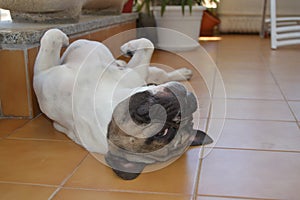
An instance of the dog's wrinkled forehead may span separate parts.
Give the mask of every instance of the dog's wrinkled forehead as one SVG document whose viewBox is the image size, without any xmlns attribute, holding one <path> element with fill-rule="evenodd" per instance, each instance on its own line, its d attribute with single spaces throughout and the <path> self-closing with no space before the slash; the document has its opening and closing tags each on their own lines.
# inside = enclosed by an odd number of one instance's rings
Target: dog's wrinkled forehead
<svg viewBox="0 0 300 200">
<path fill-rule="evenodd" d="M 171 120 L 179 114 L 183 117 L 190 115 L 196 110 L 197 104 L 195 96 L 191 93 L 187 91 L 185 87 L 181 84 L 176 82 L 169 82 L 169 83 L 156 86 L 151 86 L 141 92 L 136 93 L 130 97 L 129 104 L 129 111 L 131 116 L 134 121 L 138 121 L 140 123 L 149 123 L 151 116 L 156 118 L 161 119 Z M 165 115 L 167 117 L 161 117 Z"/>
<path fill-rule="evenodd" d="M 173 117 L 179 112 L 180 107 L 180 103 L 174 92 L 172 92 L 169 88 L 165 87 L 158 87 L 151 90 L 149 90 L 142 92 L 137 93 L 130 97 L 129 104 L 129 111 L 134 121 L 141 123 L 149 123 L 151 120 L 151 114 L 152 112 L 152 117 L 164 119 Z"/>
<path fill-rule="evenodd" d="M 181 119 L 189 117 L 197 110 L 197 101 L 194 95 L 186 90 L 186 89 L 182 84 L 175 82 L 169 82 L 169 83 L 156 86 L 149 86 L 138 89 L 127 98 L 119 103 L 115 108 L 113 114 L 113 118 L 121 129 L 133 135 L 143 134 L 142 138 L 147 138 L 160 131 L 166 123 L 172 123 Z"/>
<path fill-rule="evenodd" d="M 143 102 L 147 102 L 151 104 L 167 104 L 165 105 L 174 104 L 179 104 L 176 106 L 180 106 L 180 102 L 178 102 L 182 99 L 184 99 L 187 97 L 188 93 L 186 89 L 182 84 L 175 82 L 169 82 L 169 83 L 158 85 L 153 85 L 141 88 L 137 93 L 133 94 L 130 98 L 130 104 L 142 104 Z"/>
</svg>

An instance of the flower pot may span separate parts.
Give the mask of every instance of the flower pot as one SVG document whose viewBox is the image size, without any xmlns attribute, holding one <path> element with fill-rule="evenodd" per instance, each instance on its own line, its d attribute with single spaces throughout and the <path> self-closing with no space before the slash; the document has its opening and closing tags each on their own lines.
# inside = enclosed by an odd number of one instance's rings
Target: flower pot
<svg viewBox="0 0 300 200">
<path fill-rule="evenodd" d="M 214 27 L 219 24 L 220 24 L 220 19 L 213 15 L 208 11 L 204 11 L 203 15 L 202 22 L 200 30 L 200 35 L 203 36 L 213 36 L 214 32 Z"/>
<path fill-rule="evenodd" d="M 141 12 L 140 14 L 139 12 L 139 17 L 137 21 L 137 37 L 140 38 L 146 38 L 150 40 L 153 44 L 157 44 L 157 35 L 156 22 L 154 16 L 146 13 Z"/>
<path fill-rule="evenodd" d="M 185 13 L 183 16 L 181 6 L 167 6 L 163 16 L 161 16 L 161 7 L 156 5 L 153 9 L 153 13 L 155 17 L 156 23 L 158 28 L 157 31 L 158 42 L 156 46 L 159 48 L 166 50 L 179 51 L 191 50 L 197 47 L 198 45 L 199 36 L 200 28 L 203 12 L 207 8 L 200 6 L 194 6 L 191 14 L 187 5 L 185 8 Z"/>
<path fill-rule="evenodd" d="M 133 4 L 133 0 L 128 0 L 123 7 L 123 9 L 122 13 L 131 13 L 132 11 Z"/>
<path fill-rule="evenodd" d="M 83 7 L 83 10 L 82 10 L 84 14 L 89 14 L 108 15 L 117 15 L 122 13 L 123 7 L 127 0 L 86 0 L 86 2 Z"/>
<path fill-rule="evenodd" d="M 81 9 L 83 4 L 85 0 L 50 0 L 52 1 L 46 0 L 17 0 L 19 1 L 11 0 L 0 0 L 0 8 L 10 10 L 11 16 L 13 21 L 18 22 L 27 22 L 50 23 L 62 23 L 77 22 L 79 19 L 81 13 Z"/>
</svg>

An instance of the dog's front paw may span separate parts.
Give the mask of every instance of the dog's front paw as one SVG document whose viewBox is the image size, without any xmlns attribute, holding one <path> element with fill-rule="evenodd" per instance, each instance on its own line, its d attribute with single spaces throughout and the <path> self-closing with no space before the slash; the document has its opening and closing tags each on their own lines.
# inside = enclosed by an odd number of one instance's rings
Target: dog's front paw
<svg viewBox="0 0 300 200">
<path fill-rule="evenodd" d="M 182 69 L 178 69 L 178 71 L 181 75 L 182 76 L 183 76 L 185 80 L 189 80 L 192 76 L 193 74 L 192 70 L 185 68 L 180 68 Z"/>
<path fill-rule="evenodd" d="M 135 53 L 136 51 L 141 50 L 145 50 L 149 49 L 153 50 L 154 48 L 154 47 L 151 41 L 147 39 L 143 38 L 140 39 L 132 40 L 128 42 L 121 46 L 120 50 L 123 55 L 126 56 L 132 57 Z"/>
<path fill-rule="evenodd" d="M 192 70 L 185 68 L 181 68 L 176 70 L 172 72 L 171 71 L 168 75 L 169 77 L 169 81 L 184 81 L 188 80 L 192 77 L 193 73 Z"/>
<path fill-rule="evenodd" d="M 133 56 L 136 50 L 136 46 L 135 48 L 133 44 L 130 43 L 132 42 L 128 42 L 121 46 L 120 51 L 121 49 L 121 52 L 124 56 L 131 57 Z"/>
</svg>

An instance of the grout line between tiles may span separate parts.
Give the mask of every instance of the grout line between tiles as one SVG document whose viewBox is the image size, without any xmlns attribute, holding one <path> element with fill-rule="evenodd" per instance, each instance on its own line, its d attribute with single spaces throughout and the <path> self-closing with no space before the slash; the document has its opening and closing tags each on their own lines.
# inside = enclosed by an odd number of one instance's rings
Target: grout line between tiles
<svg viewBox="0 0 300 200">
<path fill-rule="evenodd" d="M 144 194 L 151 194 L 162 195 L 177 196 L 191 196 L 191 194 L 177 193 L 161 192 L 157 192 L 145 191 L 129 190 L 103 190 L 106 191 L 116 192 L 129 193 Z"/>
<path fill-rule="evenodd" d="M 285 95 L 284 92 L 280 86 L 280 85 L 270 65 L 268 65 L 268 68 L 273 79 L 280 92 L 283 97 L 283 98 L 289 109 L 296 122 L 297 122 L 297 117 L 290 105 L 289 102 L 289 101 Z M 263 57 L 262 56 L 264 64 L 267 65 L 267 64 Z M 299 123 L 298 126 L 300 129 Z"/>
<path fill-rule="evenodd" d="M 200 154 L 199 163 L 197 167 L 196 180 L 194 181 L 196 181 L 194 185 L 193 195 L 192 198 L 193 200 L 197 200 L 199 184 L 200 184 L 200 176 L 202 171 L 201 171 L 203 158 L 204 152 L 204 148 L 206 147 L 201 146 Z M 209 123 L 211 118 L 211 114 L 212 104 L 210 104 L 208 116 L 205 128 L 205 132 L 207 133 L 209 125 Z"/>
<path fill-rule="evenodd" d="M 32 98 L 30 82 L 29 70 L 28 72 L 29 67 L 28 65 L 29 61 L 27 60 L 29 60 L 28 49 L 24 49 L 23 52 L 24 52 L 23 57 L 24 55 L 25 69 L 26 86 L 27 100 L 27 104 L 30 118 L 31 117 L 33 117 L 33 106 L 31 102 Z"/>
<path fill-rule="evenodd" d="M 50 196 L 48 199 L 49 200 L 53 199 L 54 196 L 60 191 L 61 187 L 58 187 Z"/>
<path fill-rule="evenodd" d="M 41 115 L 43 114 L 40 114 L 35 117 L 29 120 L 25 123 L 19 127 L 18 127 L 8 134 L 5 138 L 7 138 L 18 130 L 22 128 L 29 123 L 40 116 Z"/>
<path fill-rule="evenodd" d="M 272 122 L 284 122 L 295 123 L 296 121 L 292 120 L 288 120 L 272 119 L 262 119 L 246 118 L 242 118 L 244 119 L 238 118 L 233 118 L 229 117 L 227 118 L 226 116 L 225 120 L 233 120 L 248 121 L 257 121 Z M 211 119 L 218 120 L 222 120 L 225 118 L 216 117 L 215 118 L 211 118 Z"/>
<path fill-rule="evenodd" d="M 262 121 L 277 122 L 286 122 L 295 123 L 295 121 L 291 120 L 286 120 L 270 119 L 260 119 L 248 118 L 250 119 L 244 118 L 236 118 L 228 117 L 224 118 L 220 117 L 213 117 L 210 119 L 220 120 L 225 119 L 230 120 L 245 121 Z"/>
<path fill-rule="evenodd" d="M 285 102 L 284 98 L 280 99 L 274 99 L 258 98 L 243 98 L 241 97 L 237 98 L 231 97 L 227 97 L 227 100 L 239 100 L 254 101 L 262 101 L 277 102 Z M 223 99 L 221 98 L 214 98 L 217 99 Z"/>
<path fill-rule="evenodd" d="M 32 120 L 32 118 L 27 116 L 1 116 L 0 114 L 0 120 L 21 120 L 19 119 L 30 120 L 28 121 Z"/>
<path fill-rule="evenodd" d="M 72 187 L 61 187 L 61 189 L 74 190 L 92 191 L 101 192 L 115 192 L 124 193 L 141 194 L 146 194 L 161 195 L 178 196 L 191 196 L 191 194 L 177 193 L 162 192 L 146 191 L 130 190 L 112 189 L 108 189 L 90 188 Z"/>
<path fill-rule="evenodd" d="M 287 99 L 288 102 L 299 103 L 300 103 L 300 100 L 296 99 Z"/>
<path fill-rule="evenodd" d="M 0 99 L 0 117 L 4 116 L 3 115 L 2 106 L 1 97 Z"/>
<path fill-rule="evenodd" d="M 11 137 L 7 136 L 5 139 L 9 140 L 13 140 L 28 141 L 36 141 L 51 142 L 61 142 L 70 143 L 74 143 L 74 142 L 70 140 L 66 140 L 52 139 L 47 139 L 31 138 Z"/>
<path fill-rule="evenodd" d="M 205 147 L 208 149 L 213 149 L 226 150 L 230 150 L 245 151 L 252 151 L 265 152 L 269 152 L 284 153 L 292 153 L 299 154 L 300 152 L 300 151 L 284 150 L 275 150 L 259 149 L 243 148 L 238 148 L 222 147 Z"/>
<path fill-rule="evenodd" d="M 198 190 L 201 178 L 201 173 L 205 173 L 203 172 L 202 171 L 202 167 L 204 155 L 205 146 L 202 146 L 201 148 L 199 162 L 197 173 L 196 180 L 195 188 L 194 188 L 192 200 L 197 200 L 199 190 L 198 192 Z M 212 113 L 212 104 L 211 102 L 209 109 L 208 116 L 205 129 L 206 134 L 208 131 L 210 121 L 214 118 L 211 117 Z M 222 129 L 223 131 L 224 126 L 224 122 L 223 121 Z M 226 96 L 226 92 L 225 90 L 225 94 Z M 221 118 L 222 120 L 224 119 L 222 118 Z M 227 107 L 227 104 L 226 105 Z"/>
<path fill-rule="evenodd" d="M 63 180 L 56 190 L 52 193 L 48 199 L 49 200 L 53 199 L 53 198 L 61 189 L 62 187 L 63 189 L 63 186 L 75 173 L 81 165 L 87 158 L 89 154 L 90 153 L 87 153 L 84 158 L 80 161 L 73 171 Z"/>
<path fill-rule="evenodd" d="M 51 187 L 55 188 L 59 186 L 57 185 L 42 184 L 36 183 L 27 183 L 23 182 L 7 181 L 0 181 L 0 184 L 12 184 L 19 185 L 34 186 L 47 187 Z"/>
<path fill-rule="evenodd" d="M 299 130 L 300 128 L 300 124 L 298 120 L 297 115 L 293 109 L 292 108 L 289 102 L 287 102 L 288 104 L 288 106 L 291 111 L 293 115 L 296 120 L 296 122 L 298 126 Z"/>
<path fill-rule="evenodd" d="M 199 185 L 200 183 L 200 179 L 202 164 L 203 159 L 202 158 L 204 154 L 204 149 L 202 146 L 201 148 L 199 161 L 196 177 L 196 181 L 195 179 L 196 183 L 194 185 L 194 189 L 192 198 L 193 200 L 197 200 L 198 192 Z"/>
<path fill-rule="evenodd" d="M 200 176 L 201 172 L 202 164 L 203 159 L 202 158 L 204 154 L 204 148 L 205 147 L 201 146 L 200 154 L 199 163 L 197 167 L 197 171 L 195 181 L 194 188 L 193 192 L 192 197 L 193 200 L 196 200 L 198 195 L 198 189 L 200 182 Z M 210 102 L 209 106 L 207 119 L 205 127 L 205 131 L 207 134 L 208 130 L 209 124 L 211 120 L 212 110 L 212 102 Z M 215 86 L 216 76 L 217 70 L 215 70 L 214 79 L 213 78 L 212 94 L 212 98 L 213 100 L 215 90 Z M 226 95 L 226 91 L 225 90 L 225 95 Z M 226 96 L 225 97 L 226 100 Z M 224 124 L 223 125 L 224 127 Z M 223 130 L 223 127 L 222 128 Z"/>
<path fill-rule="evenodd" d="M 249 197 L 233 196 L 229 196 L 215 195 L 211 194 L 213 195 L 202 194 L 198 196 L 207 197 L 215 197 L 219 198 L 232 199 L 234 200 L 235 199 L 251 200 L 279 200 L 281 199 L 266 198 L 257 198 Z"/>
</svg>

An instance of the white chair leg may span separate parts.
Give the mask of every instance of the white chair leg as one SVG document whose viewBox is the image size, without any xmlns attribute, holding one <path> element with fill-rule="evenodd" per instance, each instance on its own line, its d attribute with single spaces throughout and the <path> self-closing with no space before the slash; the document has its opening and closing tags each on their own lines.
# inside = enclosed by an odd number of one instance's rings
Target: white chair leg
<svg viewBox="0 0 300 200">
<path fill-rule="evenodd" d="M 271 27 L 271 48 L 273 49 L 277 49 L 277 32 L 276 28 L 277 30 L 276 19 L 276 0 L 270 0 L 270 13 L 271 17 L 270 15 Z"/>
<path fill-rule="evenodd" d="M 260 37 L 263 38 L 265 37 L 266 29 L 266 21 L 265 23 L 266 19 L 266 14 L 267 0 L 264 0 L 263 5 L 262 20 L 261 28 L 260 33 Z"/>
</svg>

